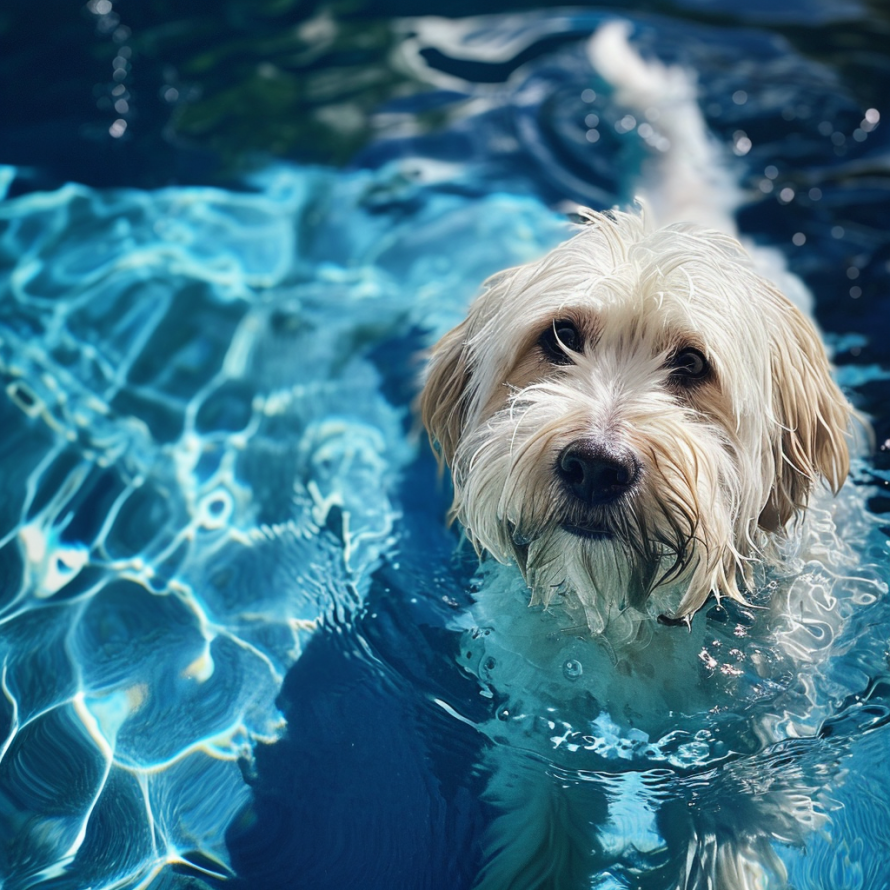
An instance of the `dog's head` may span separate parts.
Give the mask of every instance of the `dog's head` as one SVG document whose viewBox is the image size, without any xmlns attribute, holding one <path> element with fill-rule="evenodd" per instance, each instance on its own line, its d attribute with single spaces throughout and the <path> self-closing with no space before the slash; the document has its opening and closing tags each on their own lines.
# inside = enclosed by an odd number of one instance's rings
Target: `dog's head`
<svg viewBox="0 0 890 890">
<path fill-rule="evenodd" d="M 421 400 L 421 415 L 440 456 L 451 468 L 455 492 L 453 512 L 476 547 L 505 562 L 515 558 L 532 590 L 532 601 L 546 604 L 563 592 L 582 606 L 591 629 L 599 632 L 628 606 L 642 606 L 654 591 L 674 592 L 669 607 L 680 617 L 698 610 L 711 592 L 740 599 L 739 578 L 761 554 L 767 534 L 778 532 L 805 508 L 811 488 L 822 477 L 836 490 L 849 471 L 846 438 L 851 409 L 833 381 L 820 338 L 806 317 L 755 271 L 741 246 L 729 237 L 683 224 L 649 233 L 636 215 L 590 213 L 587 227 L 539 261 L 491 277 L 466 319 L 435 346 Z"/>
</svg>

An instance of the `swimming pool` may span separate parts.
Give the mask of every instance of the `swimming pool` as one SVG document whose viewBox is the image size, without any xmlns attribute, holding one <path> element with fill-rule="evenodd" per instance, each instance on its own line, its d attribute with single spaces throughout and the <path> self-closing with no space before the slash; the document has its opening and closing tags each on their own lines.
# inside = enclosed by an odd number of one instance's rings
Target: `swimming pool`
<svg viewBox="0 0 890 890">
<path fill-rule="evenodd" d="M 606 15 L 596 9 L 502 12 L 476 19 L 404 18 L 402 9 L 352 11 L 269 4 L 189 5 L 189 16 L 92 0 L 77 23 L 48 22 L 35 49 L 83 44 L 105 67 L 33 75 L 30 114 L 17 116 L 4 139 L 0 368 L 3 378 L 2 673 L 0 789 L 0 871 L 9 887 L 245 886 L 326 888 L 471 887 L 483 861 L 482 838 L 497 815 L 486 800 L 485 724 L 502 703 L 458 664 L 460 618 L 474 599 L 477 560 L 444 523 L 449 498 L 410 411 L 422 349 L 460 319 L 483 277 L 540 254 L 565 236 L 560 201 L 603 207 L 622 200 L 645 154 L 645 134 L 619 110 L 586 61 L 582 45 Z M 596 777 L 634 818 L 635 797 L 614 776 L 684 782 L 701 806 L 719 807 L 745 764 L 819 775 L 824 823 L 803 839 L 772 839 L 794 887 L 880 887 L 888 882 L 887 662 L 886 511 L 890 220 L 887 200 L 886 15 L 854 4 L 800 4 L 781 13 L 753 3 L 745 13 L 688 4 L 630 15 L 644 49 L 697 69 L 707 121 L 734 157 L 751 198 L 739 221 L 746 234 L 782 249 L 811 290 L 844 387 L 874 421 L 878 449 L 854 475 L 874 513 L 850 523 L 846 543 L 861 555 L 861 570 L 847 586 L 858 608 L 810 680 L 821 708 L 800 745 L 658 763 L 668 776 L 605 758 Z M 667 832 L 637 859 L 604 858 L 591 867 L 592 886 L 669 886 L 666 863 L 678 857 Z M 89 90 L 88 113 L 48 98 L 55 83 Z M 602 726 L 590 736 L 603 748 L 615 730 Z"/>
</svg>

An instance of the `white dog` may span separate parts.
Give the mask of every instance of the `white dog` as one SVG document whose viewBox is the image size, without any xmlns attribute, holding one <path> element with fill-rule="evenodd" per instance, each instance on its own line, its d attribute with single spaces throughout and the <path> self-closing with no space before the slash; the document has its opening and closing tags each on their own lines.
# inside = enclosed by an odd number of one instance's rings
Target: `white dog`
<svg viewBox="0 0 890 890">
<path fill-rule="evenodd" d="M 477 549 L 516 569 L 486 571 L 461 655 L 491 696 L 504 703 L 489 729 L 490 799 L 501 812 L 488 839 L 489 859 L 478 885 L 492 889 L 636 886 L 630 874 L 673 872 L 660 886 L 735 888 L 762 886 L 768 872 L 782 874 L 767 837 L 795 838 L 820 821 L 809 797 L 814 784 L 802 776 L 746 796 L 739 793 L 732 817 L 692 806 L 688 789 L 647 793 L 647 768 L 709 762 L 722 744 L 714 716 L 739 676 L 750 671 L 762 680 L 770 671 L 756 664 L 769 640 L 736 624 L 722 636 L 692 617 L 711 597 L 744 603 L 762 587 L 764 567 L 780 565 L 787 539 L 821 481 L 837 492 L 848 474 L 851 409 L 835 382 L 818 333 L 800 306 L 807 294 L 767 249 L 746 250 L 736 239 L 731 215 L 741 198 L 706 130 L 688 73 L 640 60 L 619 24 L 602 27 L 591 43 L 591 61 L 635 114 L 649 114 L 663 141 L 648 177 L 647 214 L 584 211 L 581 231 L 540 260 L 494 275 L 461 324 L 434 347 L 421 400 L 422 418 L 454 484 L 453 514 Z M 767 744 L 784 736 L 754 717 L 747 729 Z M 621 760 L 624 765 L 604 788 L 602 769 Z M 726 786 L 731 768 L 711 784 Z M 683 747 L 701 742 L 709 753 Z"/>
<path fill-rule="evenodd" d="M 823 476 L 836 490 L 847 476 L 849 407 L 833 381 L 823 347 L 811 323 L 774 286 L 756 273 L 741 247 L 728 237 L 681 223 L 649 233 L 640 217 L 616 212 L 589 216 L 589 226 L 540 261 L 497 275 L 460 325 L 436 346 L 423 400 L 425 422 L 450 466 L 455 489 L 454 513 L 475 545 L 503 561 L 516 559 L 537 601 L 549 605 L 558 593 L 581 612 L 592 631 L 626 643 L 637 629 L 627 620 L 656 598 L 660 612 L 686 617 L 702 606 L 711 592 L 740 600 L 738 581 L 764 552 L 765 534 L 778 532 L 806 506 L 811 487 Z"/>
</svg>

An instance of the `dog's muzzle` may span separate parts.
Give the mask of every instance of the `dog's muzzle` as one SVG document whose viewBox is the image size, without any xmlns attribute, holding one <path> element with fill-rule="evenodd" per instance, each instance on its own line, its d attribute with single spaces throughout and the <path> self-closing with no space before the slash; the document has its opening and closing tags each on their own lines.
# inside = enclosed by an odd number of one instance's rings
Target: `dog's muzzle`
<svg viewBox="0 0 890 890">
<path fill-rule="evenodd" d="M 629 449 L 611 446 L 595 439 L 582 439 L 570 444 L 560 453 L 556 465 L 556 473 L 576 505 L 585 508 L 603 508 L 613 504 L 631 491 L 636 485 L 641 473 L 639 461 Z M 599 538 L 612 537 L 605 523 L 579 523 L 572 521 L 563 525 L 567 530 L 582 537 Z M 599 515 L 603 510 L 596 510 Z"/>
</svg>

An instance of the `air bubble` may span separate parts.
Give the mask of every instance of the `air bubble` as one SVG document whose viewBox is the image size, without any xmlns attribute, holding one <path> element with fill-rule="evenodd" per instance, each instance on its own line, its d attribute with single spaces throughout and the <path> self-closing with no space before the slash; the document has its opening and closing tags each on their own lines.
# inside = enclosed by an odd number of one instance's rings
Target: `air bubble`
<svg viewBox="0 0 890 890">
<path fill-rule="evenodd" d="M 17 407 L 29 416 L 33 417 L 39 414 L 43 408 L 43 402 L 33 391 L 27 384 L 22 381 L 17 381 L 7 386 L 7 393 L 10 398 Z"/>
<path fill-rule="evenodd" d="M 198 524 L 204 529 L 218 529 L 226 526 L 232 514 L 234 507 L 232 495 L 223 488 L 212 492 L 204 498 L 198 506 L 197 515 Z"/>
<path fill-rule="evenodd" d="M 583 674 L 583 667 L 580 661 L 575 659 L 571 659 L 566 661 L 563 667 L 564 676 L 568 679 L 573 681 L 578 679 Z"/>
</svg>

